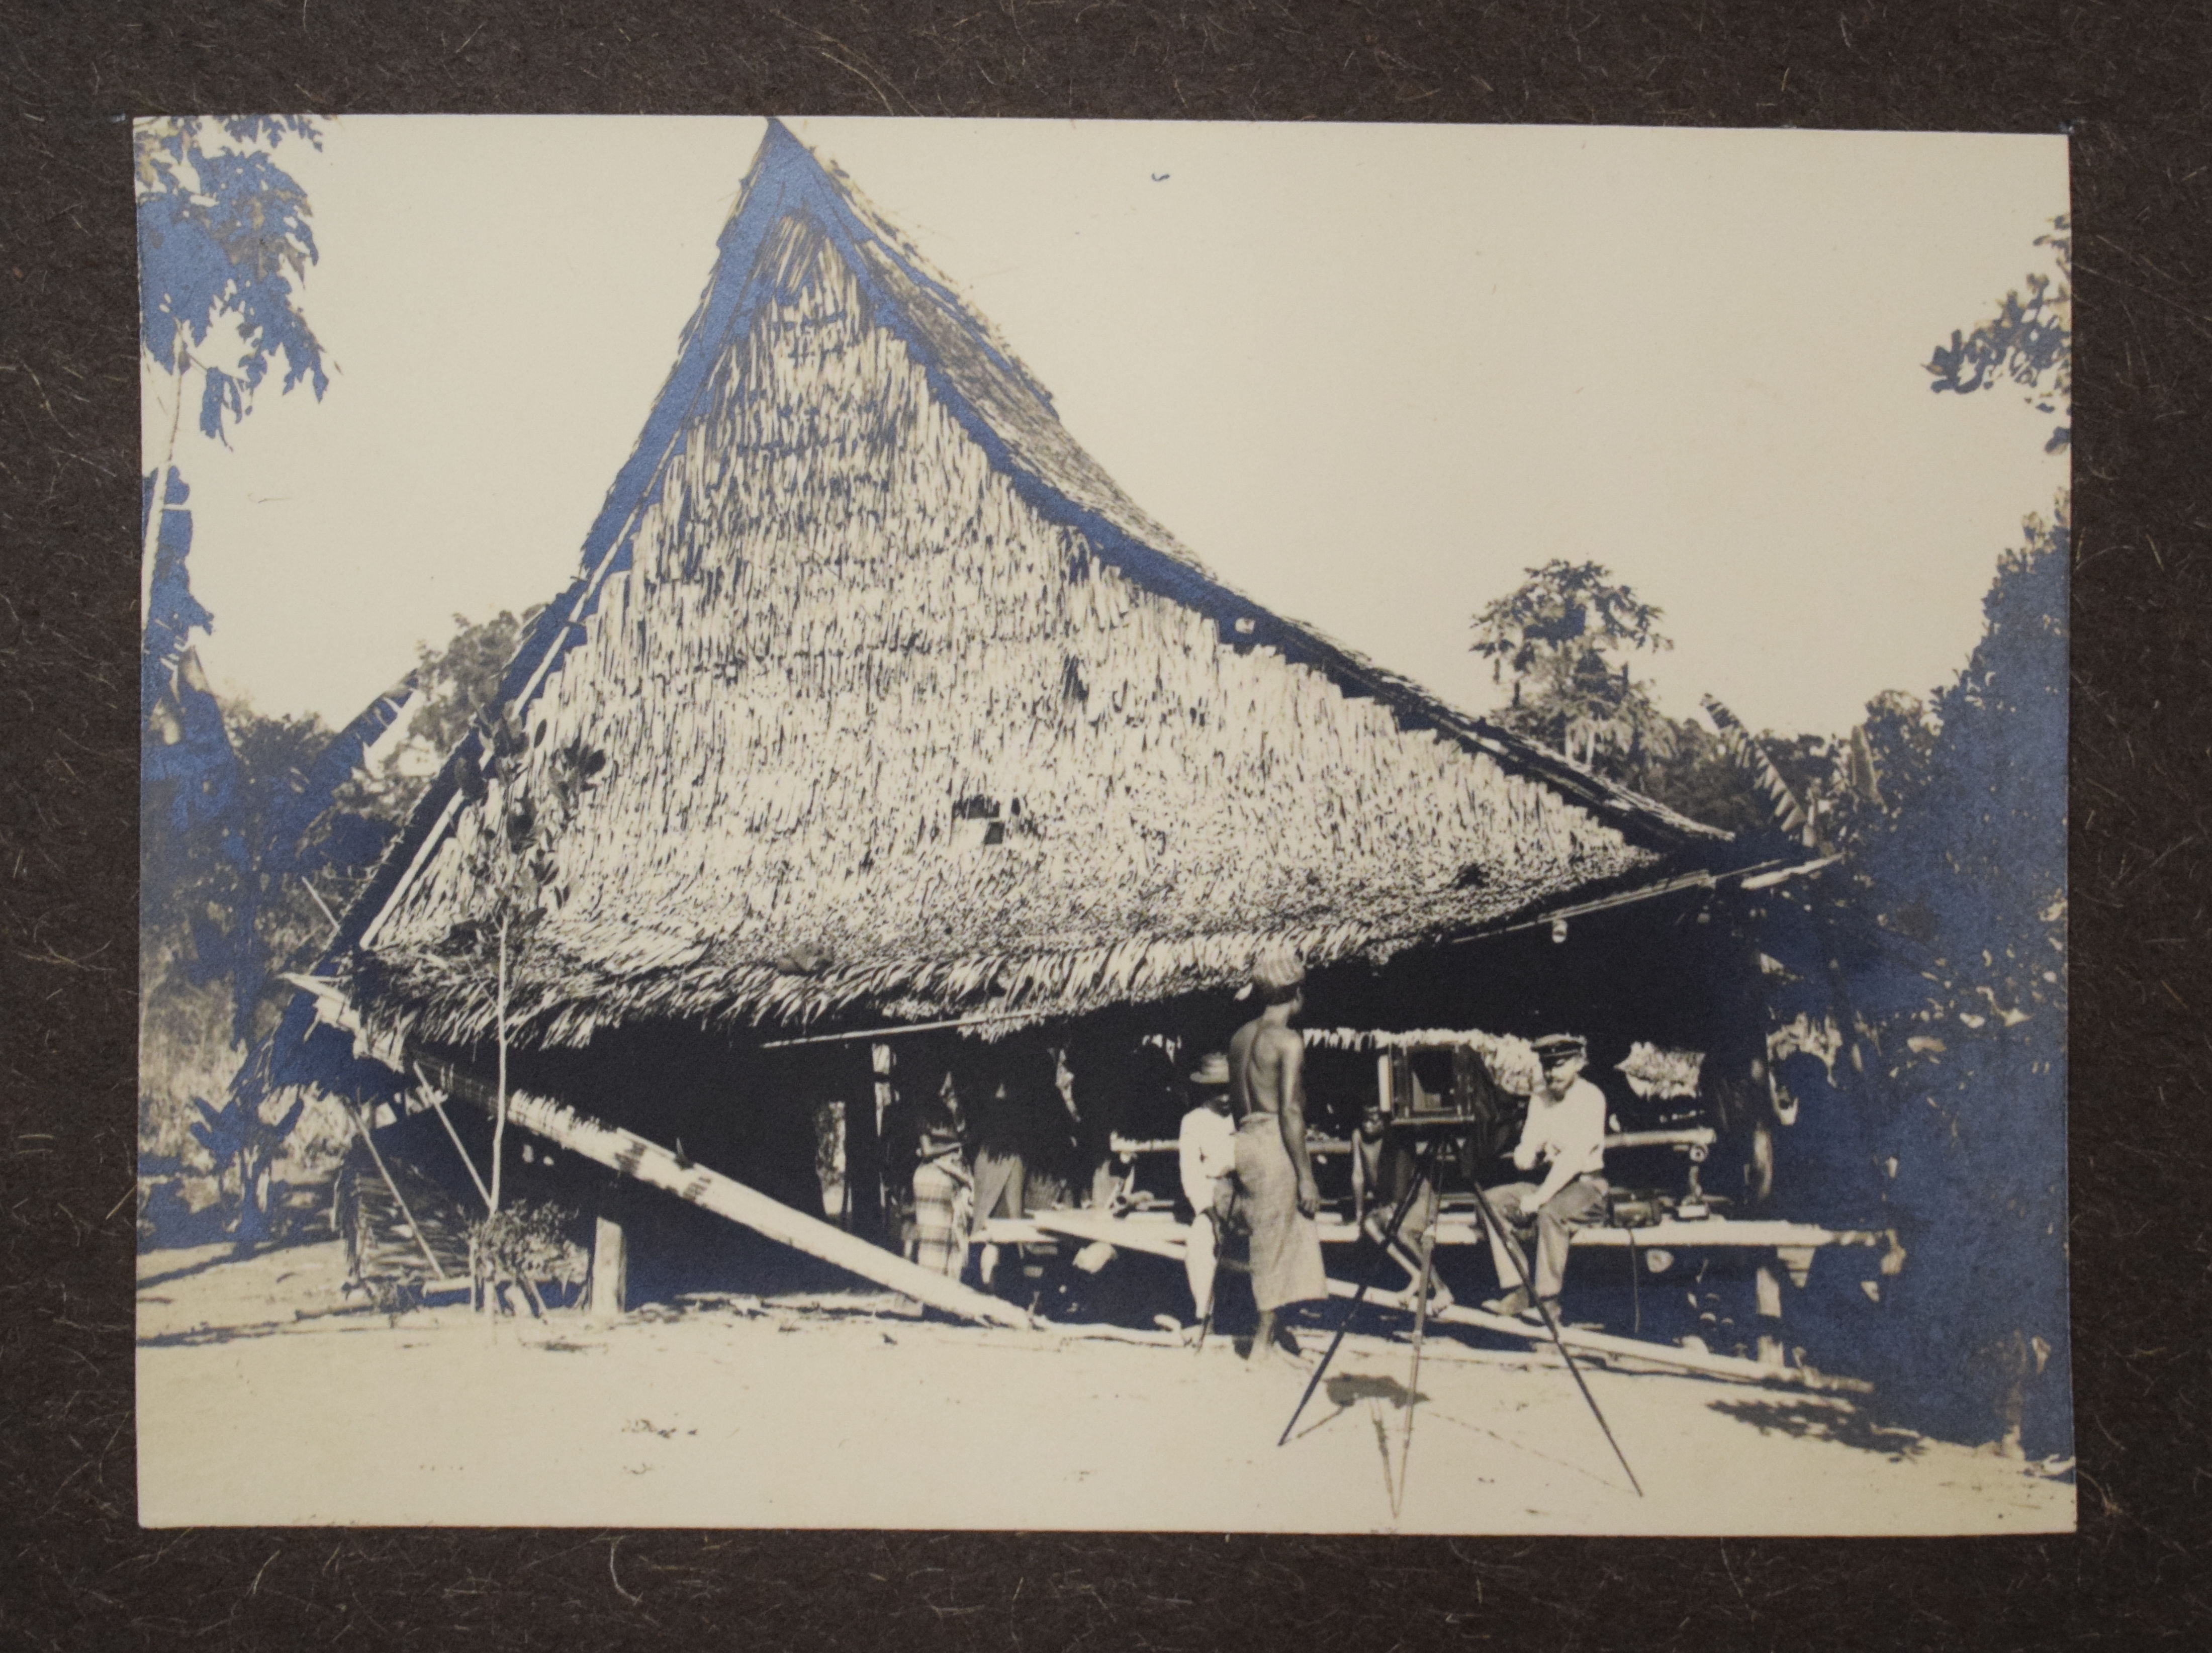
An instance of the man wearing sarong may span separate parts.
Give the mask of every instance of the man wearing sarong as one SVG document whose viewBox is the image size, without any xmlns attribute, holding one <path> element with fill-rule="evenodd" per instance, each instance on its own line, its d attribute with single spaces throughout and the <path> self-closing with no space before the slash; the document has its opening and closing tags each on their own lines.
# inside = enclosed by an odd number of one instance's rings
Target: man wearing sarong
<svg viewBox="0 0 2212 1653">
<path fill-rule="evenodd" d="M 1279 1311 L 1289 1304 L 1326 1297 L 1327 1282 L 1315 1218 L 1320 1201 L 1305 1139 L 1303 1038 L 1290 1024 L 1303 1008 L 1304 964 L 1286 950 L 1269 950 L 1255 964 L 1252 986 L 1262 1013 L 1235 1033 L 1230 1045 L 1232 1105 L 1242 1118 L 1235 1143 L 1238 1209 L 1249 1233 L 1251 1280 L 1260 1317 L 1247 1360 L 1255 1367 L 1269 1359 L 1279 1335 L 1293 1354 L 1296 1342 L 1277 1322 Z"/>
<path fill-rule="evenodd" d="M 961 1142 L 949 1119 L 941 1118 L 923 1133 L 913 1179 L 915 1236 L 915 1262 L 927 1270 L 957 1279 L 965 1264 L 973 1198 L 973 1181 L 964 1160 Z"/>
</svg>

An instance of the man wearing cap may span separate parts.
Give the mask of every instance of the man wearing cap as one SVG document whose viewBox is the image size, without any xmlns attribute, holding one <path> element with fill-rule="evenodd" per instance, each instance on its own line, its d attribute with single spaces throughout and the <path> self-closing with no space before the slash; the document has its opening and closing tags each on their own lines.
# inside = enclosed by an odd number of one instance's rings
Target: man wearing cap
<svg viewBox="0 0 2212 1653">
<path fill-rule="evenodd" d="M 1530 1292 L 1521 1282 L 1527 1278 L 1526 1248 L 1519 1236 L 1532 1223 L 1536 1231 L 1535 1296 L 1555 1317 L 1570 1246 L 1570 1228 L 1603 1204 L 1607 1185 L 1601 1175 L 1607 1110 L 1601 1091 L 1580 1077 L 1587 1059 L 1586 1042 L 1580 1036 L 1554 1035 L 1533 1042 L 1543 1069 L 1543 1079 L 1531 1097 L 1523 1132 L 1511 1158 L 1516 1169 L 1527 1174 L 1541 1160 L 1548 1166 L 1541 1183 L 1518 1182 L 1486 1191 L 1492 1210 L 1514 1233 L 1489 1236 L 1493 1260 L 1504 1295 L 1485 1304 L 1492 1313 L 1519 1316 L 1531 1307 Z"/>
<path fill-rule="evenodd" d="M 1181 1188 L 1194 1213 L 1185 1251 L 1186 1270 L 1198 1323 L 1202 1327 L 1211 1316 L 1221 1225 L 1234 1206 L 1237 1128 L 1230 1116 L 1230 1069 L 1227 1055 L 1217 1050 L 1206 1055 L 1189 1079 L 1199 1101 L 1182 1118 L 1177 1141 Z"/>
<path fill-rule="evenodd" d="M 1236 1139 L 1236 1173 L 1239 1193 L 1238 1209 L 1249 1232 L 1251 1279 L 1260 1316 L 1248 1358 L 1255 1367 L 1267 1360 L 1277 1335 L 1277 1312 L 1287 1304 L 1326 1297 L 1328 1287 L 1315 1221 L 1320 1201 L 1305 1140 L 1303 1038 L 1290 1024 L 1303 1006 L 1304 964 L 1287 951 L 1272 950 L 1255 962 L 1252 986 L 1263 1012 L 1233 1035 L 1229 1053 L 1232 1103 L 1242 1116 Z"/>
</svg>

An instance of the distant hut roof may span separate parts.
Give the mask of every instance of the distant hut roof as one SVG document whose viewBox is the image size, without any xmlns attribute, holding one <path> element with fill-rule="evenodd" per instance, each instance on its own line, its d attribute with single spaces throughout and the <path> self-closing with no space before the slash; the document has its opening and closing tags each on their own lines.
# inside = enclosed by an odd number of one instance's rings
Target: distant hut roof
<svg viewBox="0 0 2212 1653">
<path fill-rule="evenodd" d="M 555 854 L 567 901 L 538 931 L 518 994 L 527 1039 L 559 1045 L 629 1019 L 791 1023 L 854 1006 L 910 1017 L 989 1006 L 1064 1014 L 1237 981 L 1262 942 L 1291 942 L 1319 964 L 1464 933 L 1577 889 L 1650 872 L 1723 838 L 1473 717 L 1224 585 L 1128 500 L 1063 429 L 1042 387 L 845 180 L 772 121 L 670 377 L 585 544 L 582 573 L 528 635 L 501 687 L 534 740 L 521 765 L 579 740 L 608 761 Z M 491 1010 L 449 943 L 474 910 L 468 851 L 487 823 L 461 787 L 465 741 L 345 921 L 332 963 L 349 963 L 367 1010 L 449 1038 L 482 1034 Z"/>
</svg>

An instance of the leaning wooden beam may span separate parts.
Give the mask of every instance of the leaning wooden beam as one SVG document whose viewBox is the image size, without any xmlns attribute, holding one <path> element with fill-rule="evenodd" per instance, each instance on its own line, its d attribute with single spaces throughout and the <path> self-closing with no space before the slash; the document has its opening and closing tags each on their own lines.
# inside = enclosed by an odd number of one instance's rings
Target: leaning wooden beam
<svg viewBox="0 0 2212 1653">
<path fill-rule="evenodd" d="M 1562 1328 L 1562 1340 L 1576 1350 L 1633 1358 L 1711 1376 L 1749 1382 L 1790 1383 L 1814 1390 L 1871 1394 L 1875 1385 L 1865 1381 L 1735 1357 L 1717 1355 L 1575 1328 Z M 1549 1346 L 1552 1336 L 1543 1327 L 1455 1304 L 1448 1309 L 1430 1308 L 1430 1318 L 1517 1337 Z M 1334 1279 L 1329 1283 L 1334 1294 L 1348 1295 L 1354 1289 Z"/>
<path fill-rule="evenodd" d="M 961 1318 L 1026 1330 L 1030 1319 L 1013 1305 L 931 1272 L 703 1166 L 679 1164 L 672 1152 L 622 1128 L 605 1124 L 546 1098 L 510 1091 L 508 1121 L 586 1158 L 926 1304 Z"/>
<path fill-rule="evenodd" d="M 416 1243 L 435 1279 L 442 1282 L 448 1278 L 375 1145 L 372 1129 L 365 1116 L 368 1110 L 357 1115 L 349 1105 L 346 1111 Z"/>
<path fill-rule="evenodd" d="M 510 1091 L 507 1119 L 584 1157 L 924 1304 L 961 1318 L 1025 1330 L 1031 1327 L 1030 1317 L 1010 1304 L 925 1269 L 714 1171 L 678 1159 L 672 1151 L 545 1098 Z M 464 1084 L 442 1064 L 425 1060 L 417 1067 L 398 1040 L 379 1036 L 366 1025 L 338 983 L 313 976 L 288 974 L 283 979 L 316 997 L 319 1018 L 354 1036 L 358 1049 L 403 1073 L 413 1070 L 426 1085 L 438 1069 L 445 1080 L 438 1088 L 481 1106 L 492 1106 L 479 1087 Z"/>
</svg>

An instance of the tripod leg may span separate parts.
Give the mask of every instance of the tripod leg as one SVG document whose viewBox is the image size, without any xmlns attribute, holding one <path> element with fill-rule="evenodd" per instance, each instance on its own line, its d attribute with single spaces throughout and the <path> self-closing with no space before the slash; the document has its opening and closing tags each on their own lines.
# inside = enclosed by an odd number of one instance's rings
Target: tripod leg
<svg viewBox="0 0 2212 1653">
<path fill-rule="evenodd" d="M 1352 1318 L 1376 1281 L 1376 1271 L 1371 1271 L 1346 1306 L 1334 1336 L 1278 1441 L 1279 1447 L 1285 1443 L 1348 1332 Z M 1382 1237 L 1383 1267 L 1395 1261 L 1388 1255 L 1407 1214 L 1426 1181 L 1433 1141 L 1422 1144 L 1407 1189 L 1399 1201 Z"/>
<path fill-rule="evenodd" d="M 1403 1494 L 1410 1463 L 1410 1451 L 1418 1404 L 1419 1373 L 1424 1346 L 1428 1300 L 1434 1279 L 1434 1231 L 1424 1234 L 1421 1243 L 1421 1259 L 1410 1380 L 1408 1389 L 1405 1431 L 1394 1514 L 1402 1510 Z"/>
<path fill-rule="evenodd" d="M 1641 1337 L 1640 1304 L 1640 1262 L 1633 1228 L 1624 1228 L 1623 1232 L 1626 1238 L 1631 1276 L 1632 1315 L 1632 1335 Z"/>
<path fill-rule="evenodd" d="M 1549 1306 L 1539 1297 L 1524 1258 L 1518 1249 L 1506 1244 L 1503 1249 L 1513 1261 L 1522 1285 L 1534 1304 L 1575 1383 L 1622 1466 L 1639 1498 L 1644 1496 L 1640 1485 L 1565 1342 L 1558 1322 Z M 1479 1213 L 1493 1235 L 1504 1241 L 1506 1233 L 1484 1190 L 1477 1184 L 1474 1190 Z"/>
</svg>

